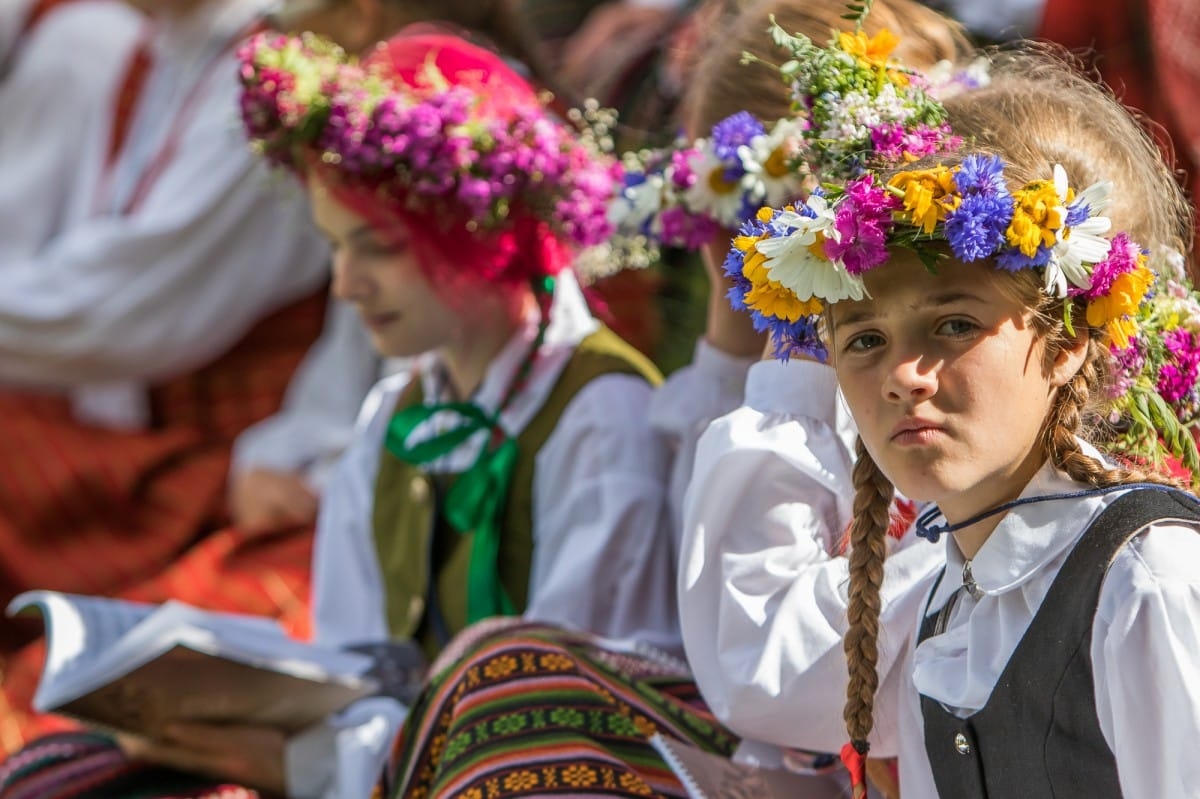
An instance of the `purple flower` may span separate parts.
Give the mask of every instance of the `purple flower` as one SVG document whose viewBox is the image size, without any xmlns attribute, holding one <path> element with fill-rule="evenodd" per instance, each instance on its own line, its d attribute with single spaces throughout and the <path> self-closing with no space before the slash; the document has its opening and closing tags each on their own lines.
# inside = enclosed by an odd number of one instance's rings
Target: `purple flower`
<svg viewBox="0 0 1200 799">
<path fill-rule="evenodd" d="M 1073 291 L 1072 296 L 1081 295 L 1090 301 L 1108 295 L 1113 282 L 1119 275 L 1132 272 L 1138 268 L 1143 251 L 1124 231 L 1113 237 L 1108 255 L 1093 267 L 1091 289 Z"/>
<path fill-rule="evenodd" d="M 1157 387 L 1160 394 L 1168 403 L 1175 404 L 1196 390 L 1197 377 L 1200 372 L 1200 348 L 1195 336 L 1190 332 L 1180 327 L 1163 334 L 1163 341 L 1170 358 L 1169 362 L 1163 365 L 1159 372 Z"/>
<path fill-rule="evenodd" d="M 738 148 L 748 144 L 757 136 L 765 134 L 764 126 L 750 113 L 743 111 L 730 116 L 714 125 L 711 137 L 715 153 L 722 162 L 739 162 L 737 152 Z"/>
<path fill-rule="evenodd" d="M 695 184 L 697 177 L 690 160 L 698 155 L 698 151 L 693 147 L 683 150 L 672 151 L 670 162 L 672 169 L 671 180 L 674 187 L 681 190 L 686 189 Z"/>
<path fill-rule="evenodd" d="M 716 221 L 705 215 L 691 213 L 681 207 L 673 206 L 662 211 L 658 218 L 661 228 L 658 235 L 664 245 L 691 250 L 696 250 L 711 239 L 720 230 L 720 226 Z"/>
<path fill-rule="evenodd" d="M 874 184 L 873 177 L 869 174 L 847 184 L 845 195 L 837 205 L 834 218 L 834 227 L 840 234 L 838 239 L 826 239 L 824 249 L 830 260 L 840 260 L 850 274 L 857 275 L 888 261 L 887 239 L 892 227 L 892 213 L 899 208 L 899 200 Z"/>
</svg>

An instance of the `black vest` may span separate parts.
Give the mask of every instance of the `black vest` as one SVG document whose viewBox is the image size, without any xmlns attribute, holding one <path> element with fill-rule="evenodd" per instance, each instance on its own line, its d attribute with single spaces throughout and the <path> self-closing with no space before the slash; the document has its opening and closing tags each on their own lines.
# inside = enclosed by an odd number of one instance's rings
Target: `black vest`
<svg viewBox="0 0 1200 799">
<path fill-rule="evenodd" d="M 1103 580 L 1117 552 L 1148 524 L 1168 518 L 1200 523 L 1200 506 L 1195 498 L 1178 490 L 1134 490 L 1118 498 L 1096 519 L 1073 549 L 998 680 L 985 706 L 967 719 L 959 719 L 934 700 L 921 695 L 926 750 L 940 798 L 947 799 L 1046 799 L 1072 797 L 1107 799 L 1121 797 L 1115 759 L 1102 734 L 1097 717 L 1090 649 L 1093 623 Z M 932 636 L 938 614 L 925 615 L 918 641 Z"/>
</svg>

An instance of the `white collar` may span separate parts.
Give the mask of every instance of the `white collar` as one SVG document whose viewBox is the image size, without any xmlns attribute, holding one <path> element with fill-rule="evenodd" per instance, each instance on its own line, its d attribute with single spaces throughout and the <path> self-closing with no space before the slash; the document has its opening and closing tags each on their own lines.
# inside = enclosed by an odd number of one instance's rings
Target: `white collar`
<svg viewBox="0 0 1200 799">
<path fill-rule="evenodd" d="M 972 578 L 984 594 L 1001 594 L 1024 585 L 1047 563 L 1059 556 L 1076 542 L 1095 516 L 1119 495 L 1111 493 L 1051 499 L 1020 505 L 1006 512 L 995 529 L 971 561 Z M 1089 487 L 1076 482 L 1047 462 L 1039 470 L 1022 491 L 1019 498 L 1051 497 L 1085 490 Z M 948 535 L 946 543 L 946 572 L 928 606 L 931 612 L 940 609 L 963 584 L 961 577 L 966 561 L 952 536 Z M 1078 440 L 1085 455 L 1106 463 L 1099 451 L 1086 442 Z"/>
</svg>

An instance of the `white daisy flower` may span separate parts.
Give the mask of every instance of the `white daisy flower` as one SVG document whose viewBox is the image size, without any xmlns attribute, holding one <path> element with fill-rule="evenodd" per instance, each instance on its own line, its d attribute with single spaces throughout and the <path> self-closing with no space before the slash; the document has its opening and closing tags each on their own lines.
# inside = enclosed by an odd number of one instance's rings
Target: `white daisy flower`
<svg viewBox="0 0 1200 799">
<path fill-rule="evenodd" d="M 1064 224 L 1057 233 L 1057 241 L 1050 250 L 1050 262 L 1047 266 L 1047 284 L 1052 270 L 1062 275 L 1055 274 L 1056 285 L 1063 278 L 1071 284 L 1082 289 L 1089 289 L 1091 285 L 1091 275 L 1088 267 L 1103 260 L 1108 254 L 1112 243 L 1102 236 L 1111 229 L 1111 222 L 1107 217 L 1099 215 L 1110 203 L 1112 184 L 1108 181 L 1098 182 L 1084 190 L 1067 206 L 1068 189 L 1065 171 L 1059 164 L 1054 167 L 1054 179 L 1056 191 L 1064 207 L 1062 212 L 1067 219 L 1073 210 L 1087 208 L 1089 217 L 1070 227 Z"/>
<path fill-rule="evenodd" d="M 806 176 L 804 172 L 789 168 L 789 156 L 796 144 L 801 141 L 803 126 L 797 119 L 781 119 L 769 134 L 757 136 L 747 145 L 739 147 L 738 154 L 746 174 L 742 179 L 742 185 L 745 196 L 751 205 L 763 205 L 778 206 L 801 194 Z"/>
<path fill-rule="evenodd" d="M 655 216 L 662 206 L 664 179 L 661 175 L 651 174 L 640 184 L 625 187 L 609 206 L 608 219 L 615 227 L 624 232 L 632 231 L 640 232 L 646 221 Z"/>
<path fill-rule="evenodd" d="M 710 142 L 697 142 L 699 152 L 690 156 L 689 163 L 696 177 L 695 182 L 683 192 L 684 199 L 690 209 L 707 214 L 728 229 L 736 229 L 743 220 L 744 198 L 740 180 L 728 181 L 725 176 L 728 166 L 717 157 Z"/>
<path fill-rule="evenodd" d="M 822 196 L 811 196 L 805 204 L 816 216 L 809 216 L 794 212 L 783 212 L 776 217 L 772 225 L 790 230 L 787 234 L 758 241 L 755 248 L 767 258 L 764 266 L 770 279 L 779 283 L 794 293 L 800 300 L 807 300 L 815 296 L 827 303 L 849 298 L 859 300 L 866 294 L 861 278 L 848 273 L 840 263 L 831 261 L 812 247 L 822 237 L 840 240 L 840 235 L 833 225 L 834 213 Z"/>
</svg>

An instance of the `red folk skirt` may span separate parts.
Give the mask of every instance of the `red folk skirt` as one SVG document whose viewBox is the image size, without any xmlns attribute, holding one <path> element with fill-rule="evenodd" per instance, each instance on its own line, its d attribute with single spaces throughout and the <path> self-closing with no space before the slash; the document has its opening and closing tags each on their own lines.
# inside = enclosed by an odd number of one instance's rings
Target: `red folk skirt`
<svg viewBox="0 0 1200 799">
<path fill-rule="evenodd" d="M 312 529 L 301 529 L 253 539 L 228 526 L 225 493 L 233 441 L 247 426 L 277 412 L 293 372 L 322 328 L 325 302 L 323 293 L 295 303 L 260 322 L 238 345 L 209 365 L 151 390 L 151 429 L 128 432 L 101 429 L 77 423 L 65 398 L 0 392 L 0 609 L 23 590 L 41 588 L 159 602 L 172 597 L 204 607 L 280 617 L 301 635 L 306 631 Z M 33 714 L 28 708 L 43 658 L 40 620 L 0 618 L 0 753 L 12 751 L 40 733 L 63 726 L 63 722 Z"/>
</svg>

